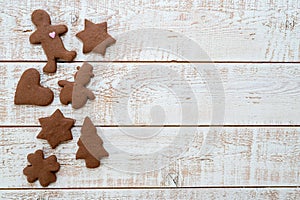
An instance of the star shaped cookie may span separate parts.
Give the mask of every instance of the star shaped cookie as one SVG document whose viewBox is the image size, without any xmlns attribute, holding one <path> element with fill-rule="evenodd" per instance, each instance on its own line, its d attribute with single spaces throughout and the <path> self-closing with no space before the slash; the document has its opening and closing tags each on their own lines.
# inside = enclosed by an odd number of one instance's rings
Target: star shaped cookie
<svg viewBox="0 0 300 200">
<path fill-rule="evenodd" d="M 76 35 L 83 43 L 83 53 L 88 53 L 92 51 L 99 53 L 104 56 L 107 47 L 115 43 L 116 41 L 115 39 L 110 36 L 107 32 L 107 22 L 96 24 L 86 19 L 85 20 L 85 29 L 82 31 L 76 34 Z"/>
<path fill-rule="evenodd" d="M 61 143 L 61 142 L 71 140 L 73 139 L 71 131 L 71 129 L 75 122 L 75 120 L 70 118 L 65 118 L 62 113 L 58 108 L 50 117 L 40 118 L 39 119 L 42 129 L 40 133 L 38 134 L 37 138 L 47 140 L 50 145 L 53 149 Z"/>
</svg>

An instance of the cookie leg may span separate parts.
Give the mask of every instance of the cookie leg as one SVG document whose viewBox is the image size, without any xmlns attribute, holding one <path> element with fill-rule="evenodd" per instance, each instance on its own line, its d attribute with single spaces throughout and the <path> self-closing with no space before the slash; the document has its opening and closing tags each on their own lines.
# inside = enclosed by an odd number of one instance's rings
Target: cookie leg
<svg viewBox="0 0 300 200">
<path fill-rule="evenodd" d="M 76 52 L 74 51 L 65 51 L 63 55 L 62 53 L 61 59 L 63 59 L 67 61 L 71 61 L 74 60 L 75 56 L 76 58 Z"/>
<path fill-rule="evenodd" d="M 49 58 L 48 56 L 48 61 L 46 65 L 44 66 L 43 71 L 46 73 L 55 73 L 57 68 L 57 66 L 56 61 L 54 57 L 53 58 Z"/>
</svg>

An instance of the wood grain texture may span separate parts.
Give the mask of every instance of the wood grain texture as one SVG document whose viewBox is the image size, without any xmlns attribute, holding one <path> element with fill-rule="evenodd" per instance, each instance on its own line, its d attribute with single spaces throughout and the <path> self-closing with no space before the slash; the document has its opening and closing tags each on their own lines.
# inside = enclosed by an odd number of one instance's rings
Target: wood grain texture
<svg viewBox="0 0 300 200">
<path fill-rule="evenodd" d="M 45 9 L 51 14 L 53 24 L 65 24 L 69 27 L 69 31 L 63 38 L 66 48 L 76 50 L 78 54 L 76 61 L 91 60 L 90 55 L 82 55 L 82 44 L 74 35 L 83 29 L 85 17 L 95 22 L 108 21 L 109 31 L 118 40 L 117 44 L 108 49 L 106 57 L 96 56 L 98 60 L 181 60 L 176 54 L 181 56 L 183 51 L 194 51 L 188 47 L 184 49 L 181 45 L 188 41 L 181 38 L 175 38 L 180 34 L 193 40 L 209 55 L 193 58 L 193 60 L 236 61 L 299 61 L 299 41 L 300 37 L 299 14 L 298 10 L 300 6 L 298 1 L 283 0 L 262 2 L 257 0 L 253 1 L 240 1 L 236 0 L 219 2 L 215 1 L 172 1 L 154 0 L 150 2 L 145 0 L 114 1 L 108 0 L 102 1 L 68 0 L 54 1 L 56 0 L 40 1 L 30 0 L 23 4 L 16 0 L 1 1 L 0 26 L 4 27 L 0 37 L 0 60 L 33 60 L 38 61 L 46 59 L 41 47 L 30 45 L 28 40 L 29 36 L 35 29 L 30 16 L 34 9 Z M 173 54 L 166 51 L 153 51 L 146 48 L 159 45 L 155 40 L 149 41 L 141 36 L 135 36 L 133 30 L 155 28 L 173 31 L 166 39 L 172 38 Z"/>
<path fill-rule="evenodd" d="M 261 1 L 216 1 L 204 0 L 200 1 L 126 0 L 96 0 L 24 1 L 0 1 L 0 25 L 3 29 L 0 38 L 0 199 L 24 199 L 28 198 L 43 199 L 56 198 L 87 199 L 91 197 L 101 199 L 300 199 L 300 130 L 291 126 L 300 126 L 299 79 L 299 65 L 286 62 L 300 62 L 300 51 L 299 0 Z M 55 94 L 55 101 L 49 107 L 23 106 L 13 105 L 15 88 L 22 72 L 31 67 L 41 70 L 45 63 L 46 57 L 40 45 L 29 44 L 29 37 L 35 29 L 30 16 L 34 9 L 46 9 L 51 16 L 53 24 L 66 24 L 70 30 L 62 38 L 67 49 L 77 51 L 76 63 L 58 63 L 58 73 L 49 76 L 42 73 L 42 84 L 52 89 Z M 76 144 L 80 134 L 80 127 L 73 128 L 73 140 L 62 144 L 53 151 L 46 141 L 35 139 L 40 130 L 38 118 L 51 115 L 59 107 L 66 116 L 76 119 L 76 125 L 81 126 L 85 116 L 89 116 L 97 126 L 117 126 L 128 125 L 137 127 L 98 127 L 98 132 L 104 140 L 104 146 L 111 156 L 102 160 L 102 166 L 98 169 L 86 169 L 83 160 L 75 160 Z M 96 100 L 88 102 L 83 109 L 77 110 L 61 105 L 58 98 L 60 89 L 56 82 L 65 79 L 72 81 L 76 68 L 83 61 L 101 61 L 93 63 L 96 75 L 89 86 L 96 94 Z M 37 183 L 29 184 L 22 172 L 27 163 L 26 155 L 42 148 L 47 156 L 56 154 L 61 165 L 57 182 L 44 189 Z M 109 33 L 117 39 L 117 43 L 108 49 L 105 57 L 94 54 L 83 54 L 81 42 L 74 35 L 82 30 L 85 18 L 95 22 L 107 21 Z M 241 125 L 246 127 L 204 128 L 192 126 L 209 124 Z M 220 64 L 205 63 L 199 64 L 174 64 L 174 61 L 212 61 Z M 142 125 L 183 125 L 187 127 L 142 127 Z M 285 128 L 273 127 L 251 128 L 246 125 L 278 126 L 284 124 Z M 125 61 L 129 62 L 110 63 L 102 61 Z M 139 61 L 168 61 L 147 63 Z M 266 62 L 284 62 L 275 64 Z M 171 156 L 165 153 L 176 153 Z"/>
<path fill-rule="evenodd" d="M 113 63 L 114 64 L 93 63 L 95 76 L 88 87 L 96 94 L 96 100 L 88 102 L 83 109 L 76 110 L 72 109 L 71 105 L 67 106 L 62 105 L 59 100 L 59 94 L 60 88 L 57 83 L 60 79 L 73 81 L 73 76 L 79 63 L 72 64 L 68 63 L 59 64 L 57 73 L 53 75 L 42 74 L 41 81 L 43 85 L 51 88 L 55 94 L 55 101 L 48 107 L 26 106 L 18 106 L 13 104 L 15 89 L 21 74 L 28 68 L 32 67 L 42 71 L 43 63 L 1 63 L 0 67 L 2 75 L 0 79 L 0 90 L 1 94 L 0 99 L 0 126 L 11 125 L 15 126 L 22 125 L 39 125 L 38 118 L 51 115 L 59 107 L 64 114 L 77 120 L 76 124 L 81 125 L 85 116 L 90 116 L 96 125 L 208 125 L 213 124 L 238 125 L 300 125 L 300 115 L 299 111 L 300 107 L 299 96 L 300 75 L 299 64 L 215 64 L 215 70 L 204 64 L 197 65 L 193 64 Z M 222 83 L 224 97 L 217 89 L 209 88 L 209 84 Z M 212 116 L 216 110 L 217 117 Z M 218 73 L 220 78 L 215 78 Z M 220 121 L 215 121 L 216 117 Z M 220 106 L 223 102 L 224 107 Z"/>
<path fill-rule="evenodd" d="M 52 150 L 46 141 L 35 139 L 41 128 L 0 128 L 0 139 L 0 169 L 1 179 L 0 188 L 40 188 L 41 186 L 36 182 L 32 184 L 28 183 L 22 171 L 27 164 L 26 155 L 42 148 L 45 152 L 45 156 L 56 155 L 61 165 L 61 170 L 57 173 L 58 181 L 48 187 L 53 188 L 112 187 L 168 187 L 233 186 L 299 186 L 300 178 L 300 138 L 299 129 L 291 128 L 225 128 L 211 131 L 207 128 L 154 128 L 118 128 L 98 128 L 98 132 L 104 141 L 104 146 L 109 153 L 109 157 L 101 160 L 102 166 L 96 169 L 87 169 L 83 160 L 75 160 L 75 154 L 78 148 L 76 144 L 80 134 L 79 128 L 73 128 L 73 140 L 60 145 L 56 149 Z M 154 152 L 162 153 L 164 148 L 170 147 L 178 153 L 166 160 L 152 156 Z M 182 133 L 188 138 L 188 142 L 180 149 L 176 137 Z M 142 172 L 145 157 L 154 171 Z M 128 154 L 133 155 L 132 159 L 125 158 Z M 145 132 L 153 137 L 146 137 Z M 211 148 L 206 148 L 208 144 Z M 138 170 L 133 173 L 133 169 Z M 212 133 L 213 138 L 209 137 Z"/>
<path fill-rule="evenodd" d="M 72 190 L 74 189 L 64 190 L 45 190 L 27 191 L 29 190 L 7 191 L 4 190 L 0 191 L 0 197 L 4 199 L 77 199 L 113 199 L 124 200 L 129 199 L 133 200 L 165 199 L 195 199 L 200 200 L 215 199 L 236 200 L 240 199 L 257 200 L 296 200 L 300 198 L 300 193 L 299 189 L 231 189 L 227 189 L 222 189 L 141 189 L 137 190 L 131 189 L 94 189 L 90 190 L 82 189 Z"/>
</svg>

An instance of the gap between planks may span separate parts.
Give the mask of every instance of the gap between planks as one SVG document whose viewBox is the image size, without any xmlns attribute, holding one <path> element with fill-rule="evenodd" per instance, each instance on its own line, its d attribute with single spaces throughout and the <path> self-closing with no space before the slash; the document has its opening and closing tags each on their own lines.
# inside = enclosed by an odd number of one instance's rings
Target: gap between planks
<svg viewBox="0 0 300 200">
<path fill-rule="evenodd" d="M 296 189 L 300 188 L 300 184 L 299 186 L 292 186 L 288 185 L 282 186 L 257 186 L 253 185 L 255 186 L 201 186 L 181 187 L 74 187 L 54 188 L 49 187 L 41 188 L 33 188 L 29 187 L 15 188 L 0 188 L 0 191 L 7 190 L 76 190 L 88 190 L 105 189 L 109 189 L 128 190 L 132 189 L 137 190 L 145 190 L 143 189 L 151 190 L 155 190 L 159 189 L 170 190 L 179 189 L 177 190 L 184 189 Z"/>
<path fill-rule="evenodd" d="M 208 63 L 225 64 L 300 64 L 300 62 L 298 61 L 291 61 L 287 62 L 279 61 L 232 61 L 200 61 L 202 60 L 196 61 L 176 61 L 178 60 L 162 61 L 164 60 L 158 61 L 151 60 L 145 61 L 142 60 L 138 61 L 128 61 L 124 60 L 114 61 L 107 61 L 103 60 L 95 61 L 82 60 L 78 61 L 57 61 L 58 65 L 60 63 L 80 63 L 84 62 L 95 63 L 172 63 L 177 63 L 181 64 L 190 63 L 195 63 L 204 64 Z M 47 63 L 47 61 L 45 60 L 39 60 L 41 61 L 33 60 L 0 60 L 0 63 Z"/>
<path fill-rule="evenodd" d="M 228 128 L 265 128 L 263 127 L 270 128 L 296 128 L 300 127 L 300 125 L 95 125 L 95 127 L 99 127 L 99 128 L 103 127 L 104 128 L 108 128 L 113 127 L 111 128 L 118 127 L 122 127 L 135 128 L 150 127 L 148 128 L 154 127 L 152 128 L 159 127 L 164 127 L 168 128 L 168 127 L 172 128 L 181 127 L 192 127 L 207 128 L 212 127 L 223 128 L 221 127 Z M 0 128 L 37 128 L 42 127 L 39 125 L 2 125 Z M 82 125 L 75 125 L 72 127 L 82 127 Z"/>
</svg>

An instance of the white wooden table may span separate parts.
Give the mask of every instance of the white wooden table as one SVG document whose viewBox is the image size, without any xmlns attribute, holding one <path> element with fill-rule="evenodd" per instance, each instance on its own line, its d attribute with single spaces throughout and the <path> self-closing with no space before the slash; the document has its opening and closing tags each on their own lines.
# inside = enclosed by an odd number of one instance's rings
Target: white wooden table
<svg viewBox="0 0 300 200">
<path fill-rule="evenodd" d="M 22 3 L 16 0 L 3 1 L 0 4 L 0 24 L 2 28 L 0 39 L 0 89 L 1 93 L 0 100 L 0 198 L 7 199 L 46 198 L 57 198 L 86 199 L 91 198 L 106 199 L 300 199 L 300 95 L 299 49 L 300 45 L 300 1 L 292 0 L 266 1 L 202 1 L 122 0 L 86 1 L 82 0 L 40 1 L 29 0 Z M 31 21 L 30 15 L 34 9 L 44 9 L 49 12 L 53 24 L 66 24 L 70 30 L 62 38 L 67 49 L 75 49 L 78 54 L 74 62 L 58 62 L 58 72 L 50 76 L 42 73 L 42 68 L 47 61 L 40 45 L 29 44 L 29 37 L 35 28 Z M 135 29 L 155 28 L 172 31 L 170 38 L 177 34 L 190 38 L 206 52 L 208 56 L 191 58 L 192 64 L 173 55 L 180 54 L 184 51 L 189 52 L 194 49 L 178 47 L 173 53 L 146 48 L 153 40 L 142 40 L 134 51 L 130 45 L 136 38 L 131 36 L 132 41 L 126 40 Z M 97 98 L 80 111 L 61 104 L 58 97 L 60 88 L 57 84 L 58 80 L 66 79 L 71 80 L 77 65 L 81 65 L 83 61 L 93 61 L 95 75 L 89 87 L 94 89 Z M 101 136 L 105 138 L 110 157 L 103 159 L 101 167 L 96 169 L 87 169 L 82 160 L 75 160 L 76 143 L 80 135 L 80 128 L 86 114 L 93 120 Z M 15 106 L 13 101 L 16 85 L 23 71 L 31 67 L 38 69 L 41 73 L 41 83 L 54 91 L 56 100 L 48 107 L 27 106 Z M 48 116 L 58 108 L 61 109 L 65 116 L 76 118 L 76 125 L 73 129 L 74 139 L 59 146 L 53 150 L 46 141 L 35 139 L 41 129 L 37 118 Z M 26 155 L 42 148 L 47 156 L 55 154 L 61 164 L 61 169 L 57 174 L 57 181 L 43 189 L 38 182 L 31 184 L 27 182 L 22 170 L 27 164 Z M 97 23 L 107 20 L 109 33 L 119 41 L 108 49 L 105 57 L 82 54 L 82 44 L 74 35 L 83 28 L 85 18 Z M 179 131 L 189 134 L 191 142 L 175 160 L 149 172 L 134 173 L 131 169 L 142 164 L 147 152 L 154 152 L 158 149 L 170 146 Z M 207 82 L 215 80 L 213 75 L 206 75 L 206 81 L 198 74 L 195 66 L 204 68 L 208 64 L 213 65 L 224 88 L 224 109 L 223 122 L 215 125 L 219 126 L 213 133 L 209 133 L 212 117 L 213 104 L 210 97 L 215 93 L 207 91 Z M 113 147 L 120 148 L 125 152 L 142 154 L 134 160 L 127 160 L 116 157 Z M 197 106 L 199 113 L 196 122 L 181 114 L 183 104 L 185 110 Z M 149 139 L 138 139 L 129 134 L 141 135 L 159 132 Z M 195 97 L 191 99 L 190 94 L 179 88 L 187 82 Z M 172 82 L 165 77 L 172 76 L 173 71 L 178 75 Z M 207 142 L 210 147 L 210 151 L 202 151 Z M 177 42 L 187 42 L 179 38 Z M 157 164 L 154 158 L 151 163 Z M 194 131 L 192 136 L 190 130 Z"/>
</svg>

